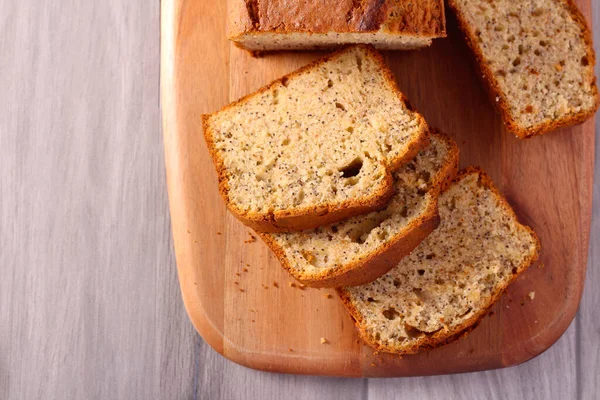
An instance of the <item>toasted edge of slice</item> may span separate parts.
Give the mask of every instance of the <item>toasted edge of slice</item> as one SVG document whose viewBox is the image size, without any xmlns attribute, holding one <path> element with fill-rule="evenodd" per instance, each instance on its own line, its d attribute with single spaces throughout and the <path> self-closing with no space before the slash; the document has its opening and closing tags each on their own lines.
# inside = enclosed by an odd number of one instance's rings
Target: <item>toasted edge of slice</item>
<svg viewBox="0 0 600 400">
<path fill-rule="evenodd" d="M 432 136 L 440 140 L 448 149 L 447 158 L 434 179 L 428 192 L 432 199 L 422 214 L 412 221 L 394 236 L 368 256 L 341 266 L 335 269 L 327 269 L 318 274 L 302 274 L 292 267 L 293 260 L 288 257 L 285 251 L 269 233 L 258 233 L 279 259 L 282 265 L 296 280 L 310 287 L 329 287 L 356 286 L 373 281 L 390 270 L 405 256 L 409 254 L 416 247 L 438 226 L 440 221 L 437 206 L 437 198 L 441 190 L 451 182 L 455 176 L 458 169 L 459 155 L 459 149 L 455 142 L 445 134 L 432 130 Z"/>
<path fill-rule="evenodd" d="M 217 172 L 219 189 L 221 195 L 231 213 L 244 224 L 259 232 L 287 232 L 311 229 L 384 208 L 394 194 L 392 172 L 400 167 L 413 158 L 421 149 L 429 144 L 429 129 L 422 115 L 415 111 L 404 95 L 398 88 L 393 74 L 385 62 L 382 55 L 369 45 L 352 45 L 328 55 L 278 79 L 256 91 L 224 107 L 221 111 L 234 107 L 257 95 L 282 84 L 295 76 L 314 69 L 353 49 L 360 49 L 378 65 L 385 81 L 403 104 L 409 112 L 413 112 L 421 130 L 405 145 L 405 151 L 395 158 L 387 160 L 387 165 L 384 183 L 380 188 L 364 198 L 354 198 L 336 203 L 323 204 L 288 210 L 281 210 L 264 213 L 243 210 L 230 202 L 229 197 L 228 171 L 215 147 L 212 130 L 209 123 L 209 119 L 213 114 L 202 115 L 203 130 L 206 143 Z"/>
<path fill-rule="evenodd" d="M 361 312 L 357 309 L 352 300 L 351 295 L 347 288 L 336 288 L 338 294 L 354 322 L 360 337 L 365 343 L 379 351 L 397 354 L 414 354 L 424 350 L 436 348 L 449 343 L 466 335 L 474 329 L 489 310 L 500 298 L 508 286 L 512 283 L 539 258 L 541 246 L 538 236 L 529 226 L 520 224 L 514 211 L 496 187 L 490 177 L 480 167 L 467 167 L 458 173 L 451 186 L 471 174 L 478 174 L 482 184 L 491 191 L 498 200 L 502 209 L 521 227 L 530 233 L 536 245 L 534 251 L 524 259 L 522 263 L 505 283 L 497 287 L 490 297 L 489 301 L 461 324 L 451 330 L 445 327 L 429 335 L 425 335 L 421 341 L 415 341 L 413 345 L 405 347 L 391 346 L 383 344 L 367 331 L 365 326 L 366 322 Z"/>
<path fill-rule="evenodd" d="M 596 98 L 595 105 L 590 109 L 567 115 L 562 118 L 554 120 L 531 127 L 522 127 L 511 115 L 509 101 L 498 85 L 497 80 L 478 45 L 477 37 L 457 5 L 455 0 L 448 0 L 448 6 L 452 9 L 461 30 L 465 36 L 467 43 L 474 55 L 482 80 L 494 107 L 501 116 L 507 129 L 521 139 L 529 138 L 547 133 L 557 129 L 582 123 L 594 115 L 600 105 L 600 101 L 595 76 L 593 82 Z M 566 3 L 574 20 L 580 27 L 583 33 L 583 39 L 587 49 L 587 55 L 590 63 L 593 67 L 596 62 L 595 51 L 593 45 L 592 34 L 583 15 L 573 0 L 552 0 Z"/>
</svg>

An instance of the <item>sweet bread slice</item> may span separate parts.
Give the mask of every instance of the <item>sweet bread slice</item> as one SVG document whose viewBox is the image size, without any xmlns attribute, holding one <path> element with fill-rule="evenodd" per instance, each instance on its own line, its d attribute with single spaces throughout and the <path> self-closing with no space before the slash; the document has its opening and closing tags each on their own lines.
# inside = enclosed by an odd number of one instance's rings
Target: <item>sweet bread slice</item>
<svg viewBox="0 0 600 400">
<path fill-rule="evenodd" d="M 310 229 L 384 207 L 393 195 L 392 172 L 414 157 L 417 152 L 428 143 L 428 129 L 424 119 L 407 105 L 381 55 L 369 46 L 354 46 L 333 54 L 284 77 L 215 113 L 203 117 L 204 135 L 218 174 L 220 191 L 230 211 L 244 223 L 258 231 L 274 232 Z"/>
<path fill-rule="evenodd" d="M 498 0 L 488 1 L 466 0 L 449 0 L 449 5 L 454 11 L 470 46 L 476 57 L 493 102 L 500 113 L 508 129 L 521 138 L 539 135 L 558 128 L 582 122 L 593 115 L 599 106 L 598 93 L 594 71 L 595 57 L 591 34 L 584 17 L 572 0 Z"/>
<path fill-rule="evenodd" d="M 439 207 L 441 222 L 438 228 L 394 268 L 374 282 L 361 286 L 338 289 L 340 296 L 355 322 L 361 336 L 366 343 L 382 351 L 401 354 L 414 353 L 426 348 L 435 347 L 450 341 L 474 326 L 501 295 L 508 285 L 538 258 L 540 244 L 536 235 L 530 228 L 519 223 L 513 211 L 485 173 L 478 169 L 470 168 L 460 173 L 454 183 L 440 196 Z"/>
</svg>

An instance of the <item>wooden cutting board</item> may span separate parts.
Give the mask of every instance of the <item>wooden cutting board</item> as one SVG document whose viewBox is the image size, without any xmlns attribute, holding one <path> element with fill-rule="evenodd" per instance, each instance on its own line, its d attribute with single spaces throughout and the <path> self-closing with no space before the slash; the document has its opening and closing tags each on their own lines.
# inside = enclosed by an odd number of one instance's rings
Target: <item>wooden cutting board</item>
<svg viewBox="0 0 600 400">
<path fill-rule="evenodd" d="M 292 281 L 263 243 L 254 240 L 249 230 L 228 213 L 218 192 L 216 175 L 203 140 L 200 114 L 211 112 L 318 57 L 316 53 L 284 53 L 256 59 L 230 44 L 225 37 L 226 2 L 202 0 L 162 0 L 162 52 L 161 81 L 166 167 L 175 248 L 183 301 L 194 325 L 207 343 L 232 361 L 256 369 L 293 373 L 366 377 L 425 375 L 492 369 L 521 363 L 543 352 L 559 338 L 574 318 L 582 292 L 585 274 L 591 213 L 594 152 L 594 122 L 523 141 L 506 132 L 491 106 L 471 64 L 470 55 L 451 15 L 448 21 L 449 38 L 435 41 L 430 49 L 385 54 L 401 89 L 431 125 L 449 133 L 461 147 L 461 166 L 481 165 L 492 177 L 523 220 L 539 233 L 543 247 L 540 262 L 519 278 L 493 310 L 467 338 L 429 352 L 411 356 L 376 355 L 359 342 L 352 323 L 332 290 L 301 289 L 289 285 Z M 589 21 L 591 13 L 590 0 L 578 1 Z M 527 295 L 535 291 L 534 301 Z"/>
</svg>

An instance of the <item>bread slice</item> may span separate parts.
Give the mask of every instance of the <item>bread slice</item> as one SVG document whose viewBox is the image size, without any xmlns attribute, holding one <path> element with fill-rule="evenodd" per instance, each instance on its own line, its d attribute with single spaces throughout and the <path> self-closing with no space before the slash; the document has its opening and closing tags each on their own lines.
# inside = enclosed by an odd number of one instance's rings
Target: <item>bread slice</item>
<svg viewBox="0 0 600 400">
<path fill-rule="evenodd" d="M 228 37 L 241 47 L 256 52 L 275 50 L 301 50 L 324 48 L 346 44 L 372 44 L 381 49 L 412 49 L 431 45 L 432 38 L 446 37 L 444 9 L 443 0 L 376 0 L 325 2 L 320 0 L 229 0 Z"/>
<path fill-rule="evenodd" d="M 318 287 L 332 287 L 358 285 L 373 281 L 392 268 L 438 226 L 437 198 L 443 184 L 453 178 L 458 168 L 458 148 L 450 138 L 441 134 L 432 134 L 430 145 L 424 149 L 409 163 L 394 173 L 396 193 L 386 209 L 359 216 L 334 224 L 303 232 L 265 234 L 259 234 L 279 258 L 284 268 L 295 278 L 307 286 Z"/>
<path fill-rule="evenodd" d="M 560 127 L 582 122 L 594 114 L 598 107 L 598 92 L 594 73 L 595 59 L 591 35 L 584 18 L 572 0 L 501 0 L 487 1 L 465 0 L 449 0 L 449 6 L 454 10 L 469 45 L 474 52 L 493 102 L 500 113 L 507 128 L 521 138 L 542 134 Z"/>
<path fill-rule="evenodd" d="M 473 328 L 512 281 L 537 259 L 540 249 L 539 239 L 530 228 L 519 224 L 513 211 L 485 173 L 474 167 L 461 172 L 454 183 L 439 197 L 440 226 L 394 268 L 376 281 L 362 286 L 337 289 L 364 341 L 379 350 L 394 353 L 413 353 L 443 344 Z"/>
<path fill-rule="evenodd" d="M 379 54 L 370 46 L 354 46 L 326 57 L 291 74 L 203 119 L 205 137 L 218 173 L 220 191 L 230 211 L 244 223 L 258 231 L 270 232 L 309 229 L 384 207 L 393 195 L 393 179 L 391 173 L 411 159 L 428 141 L 428 128 L 423 118 L 406 104 L 404 96 L 398 91 L 392 74 Z"/>
</svg>

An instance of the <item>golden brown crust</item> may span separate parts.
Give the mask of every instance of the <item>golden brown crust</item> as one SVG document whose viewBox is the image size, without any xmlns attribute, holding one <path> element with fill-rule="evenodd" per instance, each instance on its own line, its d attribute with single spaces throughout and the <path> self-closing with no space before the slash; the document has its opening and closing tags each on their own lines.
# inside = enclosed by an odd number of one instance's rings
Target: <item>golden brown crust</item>
<svg viewBox="0 0 600 400">
<path fill-rule="evenodd" d="M 212 115 L 203 115 L 202 120 L 204 136 L 218 176 L 220 193 L 232 214 L 243 223 L 259 232 L 287 232 L 311 229 L 355 216 L 384 208 L 394 194 L 392 172 L 413 158 L 421 149 L 429 144 L 429 130 L 423 117 L 415 112 L 421 130 L 407 146 L 404 152 L 394 159 L 388 160 L 387 171 L 384 182 L 368 197 L 359 199 L 351 199 L 335 204 L 329 204 L 263 213 L 250 212 L 240 209 L 230 202 L 229 197 L 228 172 L 214 145 L 213 134 L 209 120 Z M 394 76 L 385 63 L 384 58 L 370 45 L 355 45 L 335 52 L 279 79 L 251 94 L 247 95 L 223 108 L 225 110 L 240 104 L 257 95 L 269 90 L 275 85 L 279 85 L 284 81 L 312 69 L 337 57 L 352 48 L 360 48 L 367 52 L 375 61 L 381 69 L 385 79 L 399 98 L 408 109 L 412 110 L 405 97 L 398 89 Z"/>
<path fill-rule="evenodd" d="M 301 1 L 297 0 L 270 0 L 266 1 L 250 0 L 230 0 L 229 31 L 228 35 L 231 40 L 238 40 L 241 35 L 252 33 L 291 33 L 302 32 L 311 34 L 320 33 L 370 33 L 382 31 L 387 34 L 431 38 L 446 36 L 444 0 L 423 0 L 416 2 L 409 0 L 344 0 L 333 2 L 324 2 L 320 0 Z"/>
<path fill-rule="evenodd" d="M 487 312 L 499 299 L 510 284 L 538 259 L 541 247 L 539 239 L 535 232 L 530 227 L 522 225 L 536 240 L 536 248 L 533 254 L 524 260 L 507 283 L 497 288 L 487 305 L 483 307 L 465 322 L 451 330 L 445 327 L 431 335 L 424 335 L 409 347 L 396 347 L 381 344 L 366 330 L 362 315 L 353 304 L 348 291 L 343 288 L 338 288 L 337 291 L 344 305 L 350 314 L 362 340 L 367 344 L 379 351 L 398 354 L 413 354 L 425 350 L 432 349 L 451 342 L 474 329 Z M 496 187 L 489 176 L 478 167 L 468 167 L 460 172 L 454 180 L 454 183 L 471 174 L 478 174 L 483 185 L 493 192 L 506 212 L 516 220 L 516 214 Z"/>
<path fill-rule="evenodd" d="M 319 275 L 315 274 L 306 275 L 300 274 L 290 264 L 294 261 L 289 260 L 285 252 L 281 247 L 270 235 L 258 233 L 279 259 L 283 267 L 296 279 L 307 286 L 320 288 L 327 287 L 357 286 L 373 281 L 397 265 L 400 260 L 411 252 L 438 226 L 440 221 L 437 209 L 437 197 L 444 186 L 453 179 L 457 172 L 459 159 L 459 150 L 455 142 L 445 134 L 433 130 L 432 133 L 445 142 L 449 149 L 448 159 L 441 168 L 436 180 L 432 183 L 431 194 L 434 199 L 431 203 L 422 217 L 414 221 L 385 244 L 367 257 L 345 265 L 334 270 L 328 270 Z"/>
<path fill-rule="evenodd" d="M 502 118 L 504 123 L 508 130 L 523 139 L 544 134 L 559 128 L 578 124 L 583 122 L 595 114 L 600 104 L 600 99 L 597 88 L 595 75 L 592 79 L 595 96 L 595 105 L 591 109 L 568 115 L 560 119 L 554 120 L 531 127 L 521 127 L 511 115 L 508 100 L 500 88 L 494 73 L 491 69 L 479 47 L 475 33 L 456 4 L 456 0 L 448 0 L 448 5 L 453 11 L 458 21 L 460 29 L 464 33 L 467 43 L 473 52 L 480 72 L 493 105 Z M 592 67 L 595 65 L 596 61 L 591 32 L 583 15 L 573 0 L 560 0 L 566 4 L 574 20 L 580 27 L 583 33 L 583 37 L 587 50 L 587 56 Z"/>
</svg>

